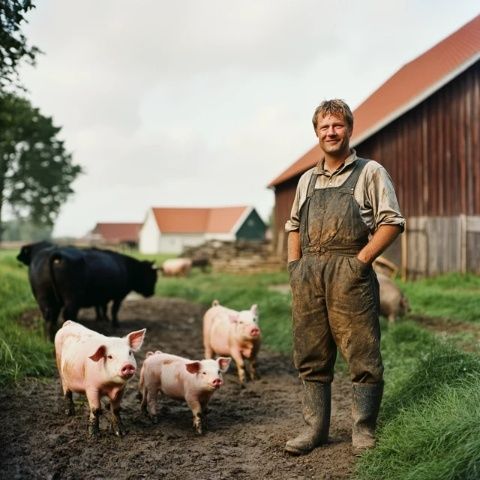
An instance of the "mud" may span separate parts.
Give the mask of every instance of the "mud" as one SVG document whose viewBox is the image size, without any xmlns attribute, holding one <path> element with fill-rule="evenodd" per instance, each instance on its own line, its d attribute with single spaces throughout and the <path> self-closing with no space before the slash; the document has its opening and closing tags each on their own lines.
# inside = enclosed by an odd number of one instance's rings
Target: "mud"
<svg viewBox="0 0 480 480">
<path fill-rule="evenodd" d="M 225 384 L 209 403 L 208 426 L 206 433 L 201 437 L 194 432 L 191 413 L 184 403 L 166 399 L 160 399 L 160 421 L 155 424 L 141 414 L 139 401 L 136 397 L 138 375 L 128 384 L 122 405 L 122 420 L 129 434 L 120 439 L 109 433 L 106 415 L 101 415 L 100 434 L 95 440 L 87 438 L 88 406 L 84 397 L 74 395 L 76 414 L 72 417 L 65 416 L 58 379 L 25 381 L 18 389 L 0 391 L 0 479 L 116 479 L 159 479 L 204 480 L 239 479 L 348 479 L 355 464 L 350 442 L 351 420 L 350 385 L 346 378 L 337 377 L 333 385 L 332 425 L 329 444 L 304 457 L 292 457 L 282 451 L 288 437 L 300 430 L 303 423 L 300 412 L 300 384 L 289 358 L 261 349 L 258 359 L 258 370 L 261 378 L 241 390 L 233 365 L 225 377 Z M 180 300 L 155 298 L 147 300 L 133 300 L 125 303 L 120 312 L 119 336 L 145 326 L 147 330 L 146 342 L 137 356 L 139 367 L 147 350 L 160 350 L 192 358 L 202 358 L 201 320 L 204 310 L 201 306 Z M 109 324 L 94 322 L 92 313 L 86 311 L 80 321 L 89 327 L 111 335 Z"/>
</svg>

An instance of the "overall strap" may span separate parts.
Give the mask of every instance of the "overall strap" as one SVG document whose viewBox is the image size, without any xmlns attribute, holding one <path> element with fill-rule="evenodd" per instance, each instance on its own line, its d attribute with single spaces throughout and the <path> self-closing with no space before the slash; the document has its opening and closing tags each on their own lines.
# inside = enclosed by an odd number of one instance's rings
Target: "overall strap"
<svg viewBox="0 0 480 480">
<path fill-rule="evenodd" d="M 309 199 L 313 195 L 315 188 L 316 183 L 318 176 L 319 175 L 313 172 L 310 179 L 307 191 L 306 199 Z"/>
<path fill-rule="evenodd" d="M 355 187 L 357 183 L 359 177 L 365 166 L 369 160 L 361 158 L 357 158 L 355 165 L 352 172 L 345 182 L 339 187 L 342 192 L 349 193 L 353 195 Z"/>
</svg>

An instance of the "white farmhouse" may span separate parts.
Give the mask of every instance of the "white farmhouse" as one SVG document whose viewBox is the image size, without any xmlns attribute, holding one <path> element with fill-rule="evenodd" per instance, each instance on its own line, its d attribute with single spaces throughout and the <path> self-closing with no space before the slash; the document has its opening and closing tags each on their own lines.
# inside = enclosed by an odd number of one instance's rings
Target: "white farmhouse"
<svg viewBox="0 0 480 480">
<path fill-rule="evenodd" d="M 253 206 L 236 206 L 234 207 L 190 208 L 150 208 L 139 233 L 139 248 L 141 253 L 180 253 L 186 247 L 199 245 L 208 240 L 234 241 L 242 239 L 249 240 L 261 240 L 265 239 L 266 225 Z"/>
</svg>

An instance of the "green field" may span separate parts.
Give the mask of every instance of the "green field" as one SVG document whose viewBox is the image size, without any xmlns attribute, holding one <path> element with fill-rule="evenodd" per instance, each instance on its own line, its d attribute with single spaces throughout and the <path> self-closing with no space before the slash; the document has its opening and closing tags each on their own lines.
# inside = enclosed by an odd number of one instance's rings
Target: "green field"
<svg viewBox="0 0 480 480">
<path fill-rule="evenodd" d="M 450 339 L 430 333 L 408 317 L 392 325 L 382 319 L 382 352 L 384 357 L 386 388 L 379 421 L 378 446 L 359 459 L 355 476 L 359 479 L 410 479 L 414 480 L 435 479 L 480 479 L 480 437 L 477 432 L 480 421 L 480 361 L 477 348 L 473 353 L 463 352 Z M 194 271 L 189 278 L 158 278 L 157 295 L 183 298 L 209 306 L 214 298 L 235 309 L 247 309 L 254 303 L 258 304 L 264 340 L 269 349 L 291 354 L 290 314 L 290 293 L 273 290 L 272 286 L 287 285 L 287 273 L 247 275 L 232 275 Z M 42 336 L 42 322 L 38 314 L 29 314 L 28 327 L 21 326 L 18 320 L 24 312 L 34 310 L 35 304 L 27 282 L 26 269 L 15 260 L 16 252 L 0 251 L 0 385 L 11 385 L 28 376 L 41 377 L 50 376 L 54 370 L 53 347 Z M 418 316 L 440 320 L 446 324 L 464 322 L 476 325 L 479 319 L 480 277 L 473 276 L 447 275 L 439 278 L 400 284 L 410 299 L 412 319 Z"/>
</svg>

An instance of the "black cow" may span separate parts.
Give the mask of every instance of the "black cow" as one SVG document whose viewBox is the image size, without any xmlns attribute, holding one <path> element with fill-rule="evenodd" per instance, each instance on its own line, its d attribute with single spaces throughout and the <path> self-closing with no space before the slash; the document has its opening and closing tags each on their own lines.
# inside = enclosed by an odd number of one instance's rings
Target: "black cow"
<svg viewBox="0 0 480 480">
<path fill-rule="evenodd" d="M 60 294 L 66 290 L 82 290 L 85 277 L 85 262 L 83 256 L 86 250 L 81 251 L 74 247 L 59 247 L 48 241 L 43 241 L 23 246 L 18 255 L 17 259 L 29 267 L 29 279 L 33 293 L 39 305 L 51 305 L 56 312 L 57 308 L 55 300 L 60 299 Z M 59 254 L 60 249 L 64 258 L 68 260 L 71 270 L 76 269 L 76 274 L 73 280 L 65 279 L 61 287 L 61 292 L 57 292 L 55 283 L 52 283 L 52 275 L 53 271 L 51 261 L 55 261 L 56 267 L 60 267 L 60 258 L 53 256 Z M 103 305 L 95 305 L 97 315 L 97 319 L 106 318 L 105 306 Z M 41 310 L 44 315 L 51 312 L 49 308 Z M 64 300 L 58 308 L 62 308 Z M 58 318 L 58 311 L 56 315 Z"/>
<path fill-rule="evenodd" d="M 125 296 L 133 290 L 147 297 L 153 295 L 157 278 L 157 274 L 152 262 L 137 260 L 129 256 L 108 250 L 101 250 L 93 248 L 81 249 L 69 246 L 57 246 L 47 242 L 40 242 L 24 246 L 17 257 L 19 261 L 29 266 L 29 278 L 32 291 L 46 322 L 50 339 L 53 340 L 56 330 L 57 319 L 62 308 L 64 320 L 76 320 L 80 308 L 95 307 L 97 311 L 97 316 L 106 315 L 106 308 L 109 301 L 113 301 L 111 312 L 113 327 L 118 326 L 118 311 Z"/>
</svg>

